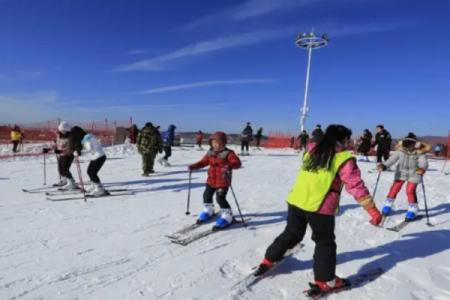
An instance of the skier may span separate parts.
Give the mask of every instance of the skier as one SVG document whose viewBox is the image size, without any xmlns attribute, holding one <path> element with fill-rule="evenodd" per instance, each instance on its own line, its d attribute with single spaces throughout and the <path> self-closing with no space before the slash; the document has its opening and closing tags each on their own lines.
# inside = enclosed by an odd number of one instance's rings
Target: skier
<svg viewBox="0 0 450 300">
<path fill-rule="evenodd" d="M 15 124 L 11 130 L 10 133 L 11 142 L 13 145 L 13 150 L 12 148 L 13 153 L 17 153 L 18 151 L 18 147 L 19 143 L 21 143 L 23 139 L 23 134 L 18 125 Z"/>
<path fill-rule="evenodd" d="M 57 155 L 57 160 L 58 172 L 60 176 L 60 182 L 53 185 L 62 187 L 68 184 L 68 178 L 73 178 L 70 172 L 70 167 L 72 163 L 74 158 L 73 153 L 68 151 L 68 143 L 69 133 L 71 129 L 69 124 L 65 121 L 61 121 L 57 128 L 57 136 L 54 149 L 54 153 Z M 71 185 L 68 186 L 71 187 Z"/>
<path fill-rule="evenodd" d="M 163 143 L 163 149 L 165 154 L 164 157 L 159 159 L 158 162 L 162 165 L 166 166 L 170 166 L 168 160 L 171 155 L 172 151 L 172 148 L 175 136 L 175 132 L 176 126 L 172 124 L 168 126 L 168 130 L 162 133 L 161 136 Z"/>
<path fill-rule="evenodd" d="M 133 125 L 128 128 L 127 130 L 129 139 L 131 144 L 136 144 L 138 133 L 139 135 L 139 130 L 135 123 Z"/>
<path fill-rule="evenodd" d="M 214 133 L 210 138 L 212 147 L 200 161 L 189 166 L 187 170 L 191 171 L 202 168 L 209 165 L 208 176 L 205 190 L 203 196 L 204 209 L 199 215 L 197 222 L 199 224 L 207 222 L 214 214 L 213 196 L 216 192 L 216 198 L 221 210 L 221 216 L 215 221 L 215 227 L 219 229 L 225 228 L 232 224 L 233 218 L 231 208 L 226 198 L 226 195 L 231 184 L 232 169 L 237 169 L 241 167 L 241 162 L 233 150 L 226 148 L 227 138 L 226 133 L 218 131 Z"/>
<path fill-rule="evenodd" d="M 255 133 L 256 148 L 257 150 L 261 150 L 260 147 L 260 145 L 262 137 L 263 128 L 261 126 L 257 131 L 256 135 Z"/>
<path fill-rule="evenodd" d="M 363 134 L 360 138 L 358 142 L 357 152 L 361 154 L 366 159 L 361 159 L 361 161 L 364 161 L 369 162 L 368 153 L 370 152 L 372 136 L 371 132 L 367 129 L 364 129 Z"/>
<path fill-rule="evenodd" d="M 197 146 L 198 146 L 198 150 L 203 150 L 202 144 L 203 138 L 204 136 L 202 131 L 200 130 L 196 133 L 195 137 Z"/>
<path fill-rule="evenodd" d="M 320 143 L 310 143 L 303 159 L 303 163 L 295 184 L 288 196 L 288 209 L 287 224 L 284 230 L 266 250 L 265 257 L 253 275 L 259 276 L 271 268 L 274 263 L 281 260 L 286 251 L 302 241 L 309 223 L 312 230 L 312 239 L 315 243 L 314 260 L 313 268 L 316 287 L 323 292 L 327 292 L 345 285 L 345 280 L 335 276 L 336 262 L 336 247 L 334 230 L 335 226 L 335 214 L 339 205 L 339 200 L 342 187 L 345 184 L 346 189 L 369 214 L 371 218 L 370 223 L 376 226 L 381 222 L 382 217 L 362 179 L 360 171 L 354 158 L 350 152 L 346 150 L 350 142 L 351 130 L 341 125 L 329 125 Z"/>
<path fill-rule="evenodd" d="M 307 146 L 309 138 L 309 135 L 308 135 L 306 130 L 303 130 L 298 137 L 300 141 L 300 151 L 305 150 Z"/>
<path fill-rule="evenodd" d="M 71 151 L 74 156 L 78 157 L 85 154 L 90 161 L 87 169 L 87 173 L 90 179 L 91 185 L 90 189 L 86 189 L 87 194 L 98 197 L 108 195 L 109 193 L 103 186 L 98 175 L 98 173 L 106 160 L 106 156 L 100 141 L 92 134 L 85 132 L 80 126 L 75 126 L 71 129 L 68 143 L 69 151 Z"/>
<path fill-rule="evenodd" d="M 384 215 L 389 215 L 392 210 L 392 206 L 397 195 L 406 180 L 407 182 L 406 191 L 408 202 L 408 210 L 405 215 L 406 220 L 413 220 L 416 216 L 418 209 L 416 190 L 417 186 L 425 172 L 428 166 L 428 162 L 425 154 L 431 150 L 431 146 L 428 145 L 419 141 L 414 133 L 410 132 L 403 140 L 398 143 L 396 147 L 397 149 L 389 159 L 382 164 L 378 164 L 377 169 L 382 172 L 397 162 L 393 183 L 388 194 L 382 211 Z"/>
<path fill-rule="evenodd" d="M 155 128 L 151 122 L 147 122 L 143 128 L 142 128 L 137 137 L 137 147 L 138 151 L 142 156 L 143 173 L 142 176 L 149 176 L 149 174 L 154 173 L 154 161 L 156 156 L 158 152 L 162 154 L 162 143 L 161 136 L 157 128 Z"/>
<path fill-rule="evenodd" d="M 442 146 L 441 144 L 437 144 L 433 147 L 434 155 L 437 157 L 439 157 L 442 150 Z"/>
<path fill-rule="evenodd" d="M 377 125 L 376 130 L 375 141 L 372 145 L 372 147 L 378 146 L 377 147 L 377 163 L 382 163 L 382 157 L 385 161 L 389 159 L 390 152 L 392 140 L 390 133 L 385 129 L 383 125 Z"/>
<path fill-rule="evenodd" d="M 250 124 L 250 122 L 247 122 L 245 127 L 241 134 L 241 154 L 244 155 L 249 155 L 249 144 L 252 139 L 253 134 L 253 130 Z M 244 148 L 246 150 L 246 154 L 244 150 Z"/>
<path fill-rule="evenodd" d="M 319 124 L 317 124 L 315 129 L 313 130 L 311 134 L 312 136 L 312 142 L 317 143 L 319 143 L 323 137 L 324 134 L 321 128 L 321 125 Z"/>
</svg>

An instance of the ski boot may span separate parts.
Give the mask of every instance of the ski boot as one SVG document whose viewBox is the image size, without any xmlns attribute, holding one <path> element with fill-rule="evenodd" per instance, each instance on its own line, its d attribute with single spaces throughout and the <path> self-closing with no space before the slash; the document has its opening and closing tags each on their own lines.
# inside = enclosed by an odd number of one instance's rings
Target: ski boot
<svg viewBox="0 0 450 300">
<path fill-rule="evenodd" d="M 213 230 L 220 230 L 229 227 L 233 222 L 233 217 L 231 211 L 232 210 L 228 208 L 226 209 L 221 209 L 221 214 L 220 218 L 217 219 L 215 225 L 213 226 Z"/>
<path fill-rule="evenodd" d="M 63 186 L 59 189 L 65 191 L 70 191 L 79 189 L 79 188 L 75 183 L 74 179 L 72 178 L 68 178 L 67 181 L 66 185 Z"/>
<path fill-rule="evenodd" d="M 382 211 L 382 213 L 385 217 L 386 216 L 390 215 L 392 211 L 392 207 L 394 200 L 395 199 L 390 198 L 386 198 Z"/>
<path fill-rule="evenodd" d="M 408 211 L 406 212 L 405 219 L 407 221 L 412 221 L 417 217 L 418 207 L 417 203 L 410 203 L 408 207 Z"/>
<path fill-rule="evenodd" d="M 204 206 L 204 210 L 200 213 L 196 223 L 199 224 L 207 223 L 211 218 L 214 214 L 214 208 L 213 204 L 207 203 L 205 203 Z"/>
<path fill-rule="evenodd" d="M 307 296 L 312 296 L 329 293 L 337 290 L 342 289 L 350 285 L 350 283 L 347 279 L 343 279 L 336 276 L 333 280 L 325 282 L 326 281 L 320 281 L 316 280 L 314 284 L 312 283 L 309 284 L 311 288 L 311 289 L 307 291 Z"/>
<path fill-rule="evenodd" d="M 253 275 L 257 277 L 258 276 L 260 276 L 266 272 L 272 267 L 274 263 L 266 258 L 265 257 L 258 267 L 256 271 L 255 271 Z"/>
<path fill-rule="evenodd" d="M 99 197 L 109 195 L 109 193 L 108 191 L 104 189 L 103 185 L 100 183 L 92 183 L 93 187 L 93 189 L 87 194 L 94 197 Z"/>
</svg>

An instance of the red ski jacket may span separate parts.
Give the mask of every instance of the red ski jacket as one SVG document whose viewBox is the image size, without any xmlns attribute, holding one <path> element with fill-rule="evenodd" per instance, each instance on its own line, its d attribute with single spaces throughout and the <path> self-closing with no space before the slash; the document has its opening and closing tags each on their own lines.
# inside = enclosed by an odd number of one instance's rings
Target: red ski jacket
<svg viewBox="0 0 450 300">
<path fill-rule="evenodd" d="M 193 170 L 205 167 L 205 166 L 210 165 L 208 172 L 207 184 L 214 188 L 225 188 L 230 186 L 231 182 L 231 169 L 237 169 L 241 167 L 241 162 L 235 152 L 227 148 L 226 148 L 218 152 L 211 150 L 209 150 L 203 158 L 198 162 L 189 166 L 189 170 Z"/>
</svg>

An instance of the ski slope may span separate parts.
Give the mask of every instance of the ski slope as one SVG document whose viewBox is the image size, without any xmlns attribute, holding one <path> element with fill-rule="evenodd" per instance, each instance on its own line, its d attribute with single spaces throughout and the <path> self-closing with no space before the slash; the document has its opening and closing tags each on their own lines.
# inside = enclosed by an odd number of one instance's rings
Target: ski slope
<svg viewBox="0 0 450 300">
<path fill-rule="evenodd" d="M 205 152 L 189 148 L 175 148 L 171 159 L 172 167 L 155 166 L 157 173 L 149 178 L 141 177 L 141 159 L 131 145 L 107 148 L 108 159 L 99 175 L 107 188 L 125 188 L 135 191 L 135 195 L 93 199 L 52 202 L 45 199 L 45 195 L 24 193 L 21 189 L 43 186 L 43 158 L 18 158 L 0 162 L 0 299 L 306 299 L 302 292 L 313 279 L 312 260 L 314 247 L 309 230 L 303 242 L 304 246 L 297 254 L 285 260 L 274 272 L 274 276 L 265 278 L 250 289 L 233 286 L 252 271 L 263 257 L 266 248 L 284 228 L 286 212 L 286 197 L 295 179 L 299 164 L 299 155 L 289 149 L 253 151 L 251 156 L 242 157 L 243 168 L 234 172 L 233 187 L 244 215 L 250 218 L 247 229 L 239 225 L 184 246 L 173 244 L 165 236 L 195 221 L 196 214 L 202 209 L 202 196 L 207 170 L 193 173 L 192 182 L 190 216 L 185 216 L 188 182 L 187 165 L 200 159 Z M 371 226 L 366 212 L 344 191 L 342 196 L 340 213 L 336 221 L 338 256 L 337 274 L 346 278 L 376 267 L 382 267 L 386 271 L 375 280 L 352 290 L 330 295 L 328 299 L 450 299 L 450 177 L 440 173 L 444 161 L 431 161 L 425 180 L 431 227 L 426 225 L 426 218 L 410 224 L 398 233 Z M 385 227 L 393 226 L 402 220 L 407 207 L 405 193 L 402 189 L 396 203 L 396 214 L 385 222 Z M 393 173 L 387 172 L 381 175 L 375 201 L 380 208 L 392 181 Z M 369 172 L 376 164 L 360 162 L 363 178 L 371 191 L 374 186 L 377 174 Z M 47 163 L 47 184 L 58 181 L 54 156 L 49 156 Z M 230 192 L 227 197 L 236 215 L 238 211 Z M 422 189 L 418 187 L 419 206 L 424 209 Z M 83 174 L 86 180 L 87 163 L 82 163 Z M 72 165 L 72 172 L 76 177 L 76 168 Z"/>
</svg>

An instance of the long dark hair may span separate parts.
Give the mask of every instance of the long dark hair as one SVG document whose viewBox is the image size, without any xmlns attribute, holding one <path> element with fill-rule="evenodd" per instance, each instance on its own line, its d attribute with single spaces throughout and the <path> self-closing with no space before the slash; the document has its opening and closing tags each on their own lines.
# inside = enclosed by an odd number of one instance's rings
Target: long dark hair
<svg viewBox="0 0 450 300">
<path fill-rule="evenodd" d="M 304 169 L 308 171 L 316 171 L 319 169 L 329 169 L 332 161 L 335 155 L 336 151 L 335 149 L 338 143 L 343 143 L 346 139 L 350 139 L 352 132 L 350 129 L 342 125 L 333 124 L 327 127 L 323 137 L 319 143 L 314 147 L 310 153 L 309 159 L 304 162 Z"/>
</svg>

